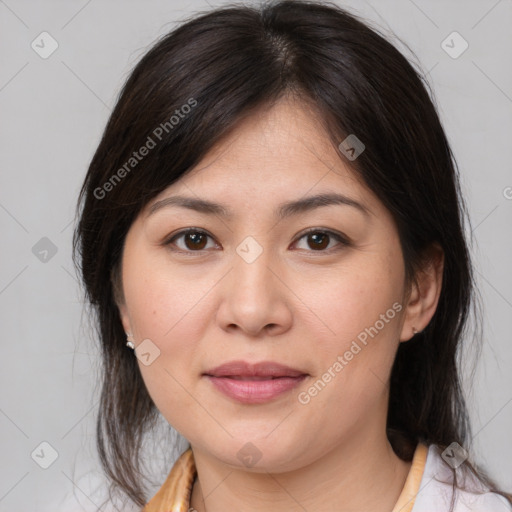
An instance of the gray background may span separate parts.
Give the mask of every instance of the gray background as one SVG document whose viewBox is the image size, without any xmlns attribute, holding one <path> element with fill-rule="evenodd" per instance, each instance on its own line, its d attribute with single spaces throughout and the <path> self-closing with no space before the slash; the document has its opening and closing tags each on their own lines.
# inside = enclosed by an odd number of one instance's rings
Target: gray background
<svg viewBox="0 0 512 512">
<path fill-rule="evenodd" d="M 210 7 L 205 1 L 46 1 L 0 0 L 0 145 L 0 221 L 2 240 L 0 255 L 0 302 L 2 343 L 0 421 L 1 446 L 0 511 L 49 511 L 94 510 L 102 500 L 104 488 L 94 444 L 94 426 L 98 396 L 97 376 L 98 360 L 70 256 L 74 211 L 79 186 L 124 79 L 150 44 L 187 15 Z M 411 47 L 432 84 L 444 125 L 459 164 L 477 246 L 472 249 L 485 311 L 485 342 L 470 400 L 476 457 L 499 483 L 512 491 L 512 290 L 512 222 L 512 174 L 511 170 L 512 94 L 512 4 L 510 0 L 437 1 L 415 0 L 373 0 L 342 3 L 386 31 L 392 31 Z M 59 43 L 56 51 L 44 60 L 30 45 L 45 30 Z M 451 58 L 441 44 L 455 30 L 470 44 L 458 58 Z M 51 450 L 39 447 L 41 442 L 50 443 L 59 457 L 45 470 L 30 457 L 34 450 L 48 462 Z M 38 242 L 46 236 L 58 251 L 42 253 L 49 241 Z M 460 50 L 462 41 L 454 40 L 452 51 Z M 156 481 L 164 475 L 163 465 Z"/>
</svg>

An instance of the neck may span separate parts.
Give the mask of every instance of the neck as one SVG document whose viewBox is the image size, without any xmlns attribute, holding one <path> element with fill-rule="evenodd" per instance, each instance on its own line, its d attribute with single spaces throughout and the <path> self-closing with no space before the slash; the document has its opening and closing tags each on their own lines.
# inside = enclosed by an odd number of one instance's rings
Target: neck
<svg viewBox="0 0 512 512">
<path fill-rule="evenodd" d="M 190 505 L 198 512 L 219 512 L 227 510 L 243 510 L 247 512 L 267 511 L 276 508 L 294 512 L 302 512 L 306 510 L 336 510 L 340 512 L 367 509 L 383 512 L 391 512 L 402 490 L 411 465 L 397 457 L 384 433 L 383 435 L 356 439 L 352 435 L 349 442 L 340 444 L 307 466 L 284 473 L 258 473 L 240 469 L 234 469 L 206 453 L 192 447 L 198 473 L 198 477 L 193 487 Z"/>
</svg>

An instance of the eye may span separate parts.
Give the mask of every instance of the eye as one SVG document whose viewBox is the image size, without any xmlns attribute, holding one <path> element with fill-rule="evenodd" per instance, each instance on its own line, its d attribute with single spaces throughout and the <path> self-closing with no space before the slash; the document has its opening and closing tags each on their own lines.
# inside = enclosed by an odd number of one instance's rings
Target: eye
<svg viewBox="0 0 512 512">
<path fill-rule="evenodd" d="M 318 229 L 319 228 L 312 228 L 300 237 L 299 241 L 305 238 L 309 248 L 310 248 L 315 252 L 328 252 L 337 246 L 329 247 L 330 241 L 334 240 L 338 241 L 338 245 L 345 246 L 349 246 L 349 241 L 342 235 L 331 231 Z"/>
<path fill-rule="evenodd" d="M 205 232 L 201 230 L 193 228 L 189 228 L 176 234 L 164 242 L 164 245 L 176 245 L 180 252 L 190 253 L 191 252 L 198 252 L 207 249 L 206 242 L 208 238 L 213 238 Z M 183 238 L 184 247 L 174 242 Z"/>
</svg>

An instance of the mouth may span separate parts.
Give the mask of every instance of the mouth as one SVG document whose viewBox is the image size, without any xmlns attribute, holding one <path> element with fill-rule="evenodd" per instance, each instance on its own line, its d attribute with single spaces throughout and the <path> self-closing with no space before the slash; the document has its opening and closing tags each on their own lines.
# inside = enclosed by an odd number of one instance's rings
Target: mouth
<svg viewBox="0 0 512 512">
<path fill-rule="evenodd" d="M 261 404 L 272 400 L 298 386 L 310 374 L 275 362 L 264 362 L 253 364 L 242 361 L 232 361 L 208 371 L 203 374 L 213 385 L 215 389 L 231 399 L 244 404 Z"/>
</svg>

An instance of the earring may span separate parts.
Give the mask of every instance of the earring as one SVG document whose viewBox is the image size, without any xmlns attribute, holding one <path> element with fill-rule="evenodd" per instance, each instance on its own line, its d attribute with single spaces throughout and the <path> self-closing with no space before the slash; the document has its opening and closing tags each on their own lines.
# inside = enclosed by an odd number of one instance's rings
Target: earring
<svg viewBox="0 0 512 512">
<path fill-rule="evenodd" d="M 412 330 L 414 334 L 415 335 L 419 333 L 421 331 L 419 331 L 414 327 L 413 326 Z"/>
<path fill-rule="evenodd" d="M 126 346 L 127 346 L 132 349 L 135 349 L 135 347 L 133 339 L 133 334 L 131 333 L 126 333 L 127 337 L 127 339 Z"/>
</svg>

